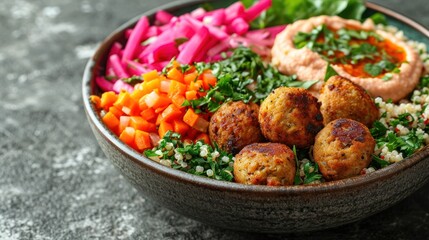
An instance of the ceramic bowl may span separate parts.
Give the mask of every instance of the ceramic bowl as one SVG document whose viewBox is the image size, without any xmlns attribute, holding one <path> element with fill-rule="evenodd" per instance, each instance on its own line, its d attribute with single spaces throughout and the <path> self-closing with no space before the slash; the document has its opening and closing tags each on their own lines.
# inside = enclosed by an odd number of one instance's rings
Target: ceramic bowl
<svg viewBox="0 0 429 240">
<path fill-rule="evenodd" d="M 114 42 L 123 40 L 125 29 L 133 26 L 139 17 L 136 17 L 115 31 L 103 41 L 87 64 L 83 79 L 83 97 L 86 114 L 93 132 L 101 148 L 121 174 L 144 196 L 165 207 L 188 217 L 213 226 L 243 231 L 274 233 L 296 232 L 326 229 L 359 220 L 388 208 L 408 196 L 426 183 L 429 177 L 429 149 L 425 148 L 409 158 L 372 173 L 343 180 L 308 186 L 275 187 L 243 185 L 235 183 L 223 182 L 193 175 L 166 167 L 147 158 L 127 146 L 105 127 L 89 100 L 89 95 L 99 93 L 94 81 L 95 74 L 102 70 L 109 48 Z M 368 14 L 375 11 L 384 13 L 391 24 L 396 25 L 412 38 L 429 43 L 429 32 L 420 25 L 405 17 L 376 5 L 368 4 Z M 180 14 L 198 7 L 201 1 L 190 3 L 176 2 L 161 8 L 174 13 Z M 159 9 L 155 9 L 143 14 L 151 17 Z M 232 2 L 216 3 L 225 6 Z"/>
</svg>

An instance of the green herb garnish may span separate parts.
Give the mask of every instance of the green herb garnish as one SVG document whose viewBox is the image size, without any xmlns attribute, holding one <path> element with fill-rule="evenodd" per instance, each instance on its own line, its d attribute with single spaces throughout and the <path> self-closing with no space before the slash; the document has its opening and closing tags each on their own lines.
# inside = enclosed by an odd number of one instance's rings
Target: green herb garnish
<svg viewBox="0 0 429 240">
<path fill-rule="evenodd" d="M 217 146 L 213 147 L 200 141 L 196 143 L 182 143 L 180 134 L 168 131 L 160 141 L 158 146 L 150 150 L 146 150 L 144 153 L 147 157 L 169 167 L 193 174 L 224 181 L 233 181 L 233 168 L 232 164 L 234 160 L 233 155 L 221 150 Z"/>
<path fill-rule="evenodd" d="M 131 85 L 133 85 L 143 82 L 143 80 L 141 76 L 138 76 L 134 75 L 134 76 L 127 78 L 123 78 L 121 79 L 122 81 Z"/>
<path fill-rule="evenodd" d="M 325 83 L 330 77 L 334 76 L 337 76 L 338 74 L 335 70 L 329 63 L 327 66 L 327 67 L 324 79 Z"/>
<path fill-rule="evenodd" d="M 296 167 L 296 171 L 294 181 L 294 185 L 309 184 L 319 180 L 322 179 L 322 175 L 320 174 L 319 169 L 317 164 L 305 158 L 304 157 L 302 161 L 300 161 L 298 155 L 302 155 L 302 153 L 298 152 L 295 146 L 295 144 L 292 149 L 293 152 L 295 156 Z"/>
<path fill-rule="evenodd" d="M 215 112 L 223 102 L 234 101 L 254 102 L 258 103 L 267 97 L 270 92 L 281 86 L 308 88 L 313 85 L 316 81 L 298 81 L 296 76 L 286 76 L 282 74 L 276 69 L 270 65 L 266 65 L 259 56 L 248 48 L 240 47 L 235 49 L 230 57 L 219 62 L 211 63 L 196 63 L 197 72 L 202 72 L 206 69 L 211 69 L 213 74 L 218 78 L 218 83 L 207 92 L 206 96 L 198 99 L 185 102 L 183 106 L 190 106 L 195 109 L 200 109 L 203 111 Z"/>
<path fill-rule="evenodd" d="M 365 9 L 364 1 L 360 0 L 316 0 L 318 1 L 310 0 L 272 0 L 272 7 L 270 8 L 258 18 L 251 23 L 253 28 L 262 28 L 290 23 L 300 19 L 306 19 L 314 16 L 325 15 L 329 15 L 331 16 L 336 15 L 344 18 L 360 20 Z M 254 4 L 255 0 L 241 0 L 246 7 L 249 7 Z"/>
</svg>

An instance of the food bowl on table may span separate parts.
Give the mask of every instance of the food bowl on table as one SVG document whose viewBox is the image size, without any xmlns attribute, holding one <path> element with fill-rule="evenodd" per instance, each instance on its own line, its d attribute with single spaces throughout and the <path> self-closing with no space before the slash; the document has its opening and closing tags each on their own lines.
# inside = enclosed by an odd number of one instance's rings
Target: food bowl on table
<svg viewBox="0 0 429 240">
<path fill-rule="evenodd" d="M 162 206 L 188 217 L 209 225 L 235 230 L 255 232 L 275 233 L 298 232 L 325 229 L 356 221 L 377 213 L 393 205 L 408 196 L 426 183 L 429 176 L 429 149 L 426 147 L 404 160 L 376 171 L 355 177 L 312 185 L 285 186 L 277 187 L 241 184 L 221 181 L 194 175 L 167 167 L 148 158 L 126 145 L 105 126 L 90 100 L 90 96 L 100 92 L 95 82 L 95 77 L 105 63 L 110 48 L 117 41 L 124 41 L 125 30 L 136 24 L 138 18 L 134 18 L 116 30 L 103 41 L 87 64 L 83 79 L 83 97 L 86 114 L 92 130 L 101 148 L 117 169 L 141 194 Z M 412 20 L 379 6 L 367 3 L 369 13 L 380 12 L 386 15 L 390 23 L 399 26 L 413 38 L 422 39 L 429 44 L 429 32 Z M 169 12 L 180 14 L 197 8 L 203 1 L 197 1 L 189 3 L 176 2 L 145 13 L 151 20 L 158 9 L 163 9 Z M 233 1 L 218 4 L 225 6 Z"/>
</svg>

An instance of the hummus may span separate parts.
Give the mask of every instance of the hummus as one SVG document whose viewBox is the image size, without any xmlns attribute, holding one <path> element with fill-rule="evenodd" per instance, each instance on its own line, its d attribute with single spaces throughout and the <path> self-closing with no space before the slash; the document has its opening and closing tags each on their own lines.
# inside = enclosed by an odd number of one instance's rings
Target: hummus
<svg viewBox="0 0 429 240">
<path fill-rule="evenodd" d="M 300 48 L 295 47 L 294 38 L 298 33 L 311 33 L 316 27 L 324 25 L 328 29 L 335 33 L 340 29 L 361 30 L 371 33 L 372 32 L 381 37 L 381 39 L 373 42 L 369 41 L 367 43 L 374 45 L 381 52 L 395 61 L 396 66 L 394 70 L 384 71 L 374 75 L 371 75 L 363 71 L 365 62 L 330 62 L 333 69 L 341 76 L 347 78 L 363 87 L 374 97 L 381 97 L 386 100 L 390 99 L 396 102 L 404 98 L 415 88 L 419 81 L 422 72 L 423 64 L 417 52 L 410 46 L 403 41 L 397 38 L 391 34 L 380 30 L 376 30 L 372 20 L 368 20 L 363 23 L 353 20 L 348 20 L 335 16 L 319 16 L 304 20 L 300 20 L 286 27 L 286 29 L 277 35 L 272 50 L 272 63 L 281 72 L 288 75 L 297 75 L 298 79 L 303 81 L 314 80 L 320 80 L 309 90 L 317 96 L 322 86 L 328 64 L 328 59 L 319 53 L 311 50 L 307 46 Z"/>
</svg>

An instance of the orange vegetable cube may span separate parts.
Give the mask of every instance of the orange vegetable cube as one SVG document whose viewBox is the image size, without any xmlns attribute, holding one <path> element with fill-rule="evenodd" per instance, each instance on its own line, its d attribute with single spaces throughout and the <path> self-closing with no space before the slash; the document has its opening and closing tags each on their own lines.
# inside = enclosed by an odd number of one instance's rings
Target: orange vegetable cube
<svg viewBox="0 0 429 240">
<path fill-rule="evenodd" d="M 140 130 L 136 130 L 135 133 L 135 137 L 134 142 L 137 149 L 137 150 L 142 151 L 148 149 L 152 147 L 152 145 L 149 133 Z"/>
<path fill-rule="evenodd" d="M 189 90 L 191 91 L 186 91 L 185 96 L 187 100 L 193 100 L 198 99 L 197 91 L 195 90 Z"/>
<path fill-rule="evenodd" d="M 121 116 L 119 119 L 119 133 L 123 133 L 121 132 L 127 127 L 129 127 L 130 119 L 130 117 L 128 116 Z"/>
<path fill-rule="evenodd" d="M 117 108 L 122 110 L 123 105 L 124 106 L 129 107 L 132 107 L 130 106 L 136 103 L 131 97 L 129 92 L 125 91 L 121 91 L 123 92 L 120 92 L 117 99 L 114 103 L 113 106 L 117 107 Z"/>
<path fill-rule="evenodd" d="M 125 114 L 121 111 L 121 110 L 114 106 L 112 106 L 109 108 L 109 112 L 113 113 L 117 118 L 119 118 L 123 115 Z"/>
<path fill-rule="evenodd" d="M 126 127 L 121 133 L 119 137 L 119 139 L 128 145 L 130 145 L 130 146 L 134 143 L 135 135 L 135 129 L 131 127 Z"/>
<path fill-rule="evenodd" d="M 108 128 L 114 132 L 116 132 L 117 128 L 119 124 L 119 120 L 118 119 L 113 113 L 109 112 L 108 112 L 103 116 L 102 120 L 106 125 Z"/>
<path fill-rule="evenodd" d="M 205 144 L 209 144 L 210 146 L 211 142 L 209 136 L 207 133 L 200 133 L 200 134 L 196 136 L 195 141 L 196 142 L 200 140 L 202 140 Z"/>
<path fill-rule="evenodd" d="M 161 122 L 158 129 L 158 133 L 161 139 L 168 131 L 173 131 L 173 125 L 165 121 L 161 121 Z"/>
<path fill-rule="evenodd" d="M 141 88 L 136 87 L 132 93 L 130 95 L 131 98 L 137 102 L 142 98 L 145 94 L 144 90 L 140 89 Z"/>
<path fill-rule="evenodd" d="M 171 85 L 172 80 L 166 79 L 161 81 L 160 80 L 160 84 L 159 91 L 164 93 L 168 93 L 170 88 L 170 83 Z"/>
<path fill-rule="evenodd" d="M 143 75 L 142 73 L 142 79 L 143 77 L 144 82 L 150 81 L 154 79 L 158 78 L 159 75 L 157 70 L 152 70 L 152 71 L 144 73 Z"/>
<path fill-rule="evenodd" d="M 169 122 L 173 120 L 174 119 L 178 118 L 180 119 L 183 114 L 182 111 L 173 104 L 170 104 L 166 109 L 162 111 L 161 116 L 161 121 L 165 121 Z"/>
<path fill-rule="evenodd" d="M 186 98 L 182 95 L 174 95 L 171 99 L 173 104 L 177 107 L 179 108 L 183 108 L 184 107 L 183 104 L 185 102 Z"/>
<path fill-rule="evenodd" d="M 156 125 L 147 121 L 142 117 L 138 116 L 134 116 L 130 117 L 130 126 L 137 130 L 140 130 L 148 132 L 155 132 L 156 130 Z"/>
<path fill-rule="evenodd" d="M 217 78 L 210 72 L 207 72 L 202 74 L 203 83 L 203 87 L 205 90 L 209 90 L 210 88 L 215 86 L 217 82 Z"/>
<path fill-rule="evenodd" d="M 159 89 L 161 84 L 161 79 L 159 78 L 157 78 L 147 82 L 143 82 L 142 86 L 141 88 L 145 95 L 151 92 L 156 89 Z"/>
<path fill-rule="evenodd" d="M 183 136 L 185 136 L 187 132 L 190 128 L 190 126 L 181 120 L 179 119 L 177 119 L 173 121 L 173 126 L 174 132 L 181 134 Z"/>
<path fill-rule="evenodd" d="M 94 105 L 96 109 L 100 109 L 101 107 L 101 98 L 99 96 L 95 95 L 91 95 L 90 98 L 90 100 Z"/>
<path fill-rule="evenodd" d="M 194 71 L 195 72 L 187 73 L 184 77 L 184 79 L 183 79 L 186 84 L 188 85 L 192 82 L 196 81 L 198 77 L 198 73 Z"/>
<path fill-rule="evenodd" d="M 171 99 L 165 94 L 155 92 L 157 91 L 152 91 L 152 92 L 145 96 L 145 101 L 147 106 L 155 109 L 160 107 L 167 106 L 171 103 Z"/>
<path fill-rule="evenodd" d="M 176 95 L 181 94 L 179 95 L 184 95 L 186 91 L 186 85 L 180 82 L 173 80 L 171 80 L 170 87 L 169 86 L 168 96 L 171 98 Z"/>
<path fill-rule="evenodd" d="M 209 125 L 209 122 L 202 117 L 195 113 L 193 109 L 191 108 L 189 108 L 185 114 L 183 118 L 183 121 L 193 128 L 201 132 L 207 132 L 207 129 Z"/>
<path fill-rule="evenodd" d="M 189 84 L 188 89 L 188 90 L 192 90 L 199 91 L 203 86 L 203 81 L 201 80 L 195 80 L 197 81 L 193 81 Z"/>
<path fill-rule="evenodd" d="M 167 73 L 167 78 L 181 82 L 183 82 L 183 75 L 182 71 L 175 67 L 171 68 Z"/>
<path fill-rule="evenodd" d="M 145 119 L 145 120 L 150 121 L 154 120 L 157 116 L 157 115 L 153 109 L 152 108 L 148 108 L 144 110 L 143 110 L 140 115 Z"/>
<path fill-rule="evenodd" d="M 104 92 L 101 97 L 100 102 L 100 106 L 106 111 L 108 110 L 110 106 L 112 106 L 115 101 L 117 100 L 118 96 L 115 92 L 111 91 L 107 92 Z"/>
</svg>

